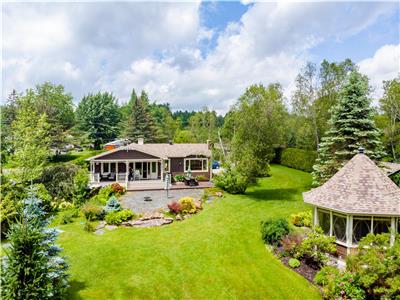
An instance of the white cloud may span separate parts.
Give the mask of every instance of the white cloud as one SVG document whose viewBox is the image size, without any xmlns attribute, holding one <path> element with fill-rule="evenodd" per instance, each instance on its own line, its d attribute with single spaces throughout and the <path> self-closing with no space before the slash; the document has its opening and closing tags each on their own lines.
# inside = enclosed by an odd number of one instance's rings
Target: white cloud
<svg viewBox="0 0 400 300">
<path fill-rule="evenodd" d="M 280 82 L 289 96 L 296 75 L 307 59 L 309 50 L 322 41 L 329 39 L 342 39 L 362 31 L 383 15 L 392 13 L 393 4 L 375 3 L 344 4 L 324 3 L 255 3 L 249 6 L 247 11 L 238 22 L 229 23 L 222 33 L 202 26 L 200 3 L 88 3 L 24 4 L 6 3 L 3 11 L 5 28 L 3 52 L 3 99 L 13 87 L 20 91 L 46 80 L 63 84 L 75 97 L 77 102 L 83 94 L 99 91 L 111 91 L 123 101 L 127 100 L 132 89 L 146 89 L 153 100 L 170 102 L 173 108 L 198 109 L 206 105 L 221 112 L 226 111 L 249 84 Z M 210 49 L 212 39 L 215 45 Z M 383 71 L 370 72 L 377 74 Z"/>
<path fill-rule="evenodd" d="M 371 86 L 375 89 L 373 94 L 375 98 L 381 97 L 383 92 L 382 87 L 382 82 L 385 80 L 390 80 L 396 78 L 400 72 L 400 44 L 396 45 L 385 45 L 378 49 L 375 53 L 373 57 L 362 60 L 358 64 L 361 72 L 369 77 Z"/>
</svg>

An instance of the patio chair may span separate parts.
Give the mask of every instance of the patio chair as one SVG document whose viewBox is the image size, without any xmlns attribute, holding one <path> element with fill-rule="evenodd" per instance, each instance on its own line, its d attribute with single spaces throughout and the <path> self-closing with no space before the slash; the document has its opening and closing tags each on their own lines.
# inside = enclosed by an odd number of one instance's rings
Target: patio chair
<svg viewBox="0 0 400 300">
<path fill-rule="evenodd" d="M 110 174 L 108 178 L 110 179 L 108 180 L 114 181 L 116 178 L 116 173 L 113 172 L 111 173 Z"/>
<path fill-rule="evenodd" d="M 140 171 L 139 170 L 135 170 L 134 175 L 134 180 L 140 180 Z"/>
</svg>

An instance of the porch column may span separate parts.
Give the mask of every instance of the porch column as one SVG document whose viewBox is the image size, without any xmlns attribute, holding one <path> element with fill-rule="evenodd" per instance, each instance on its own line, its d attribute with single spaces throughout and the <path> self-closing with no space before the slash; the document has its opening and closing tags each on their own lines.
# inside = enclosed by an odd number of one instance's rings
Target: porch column
<svg viewBox="0 0 400 300">
<path fill-rule="evenodd" d="M 164 159 L 162 159 L 161 162 L 160 166 L 161 170 L 161 174 L 160 172 L 161 176 L 161 181 L 165 180 L 164 179 L 164 167 L 165 169 L 164 164 Z"/>
<path fill-rule="evenodd" d="M 93 182 L 94 180 L 94 172 L 93 165 L 93 161 L 90 161 L 90 167 L 89 165 L 90 170 L 89 168 L 90 172 L 90 182 Z"/>
<path fill-rule="evenodd" d="M 125 179 L 126 189 L 128 188 L 129 174 L 129 162 L 127 161 L 125 162 L 126 166 L 126 170 Z"/>
<path fill-rule="evenodd" d="M 346 238 L 347 254 L 350 254 L 350 248 L 352 245 L 352 239 L 353 217 L 352 215 L 347 215 L 346 218 Z"/>
<path fill-rule="evenodd" d="M 396 221 L 395 217 L 391 217 L 391 221 L 390 238 L 390 246 L 392 247 L 394 246 L 396 231 Z"/>
<path fill-rule="evenodd" d="M 115 179 L 117 183 L 119 181 L 118 176 L 119 171 L 118 168 L 119 162 L 117 161 L 115 162 L 116 172 L 116 179 Z"/>
</svg>

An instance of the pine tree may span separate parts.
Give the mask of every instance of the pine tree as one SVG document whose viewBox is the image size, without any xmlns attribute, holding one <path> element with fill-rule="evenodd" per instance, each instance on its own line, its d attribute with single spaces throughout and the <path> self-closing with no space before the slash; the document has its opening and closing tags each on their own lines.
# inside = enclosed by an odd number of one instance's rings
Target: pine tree
<svg viewBox="0 0 400 300">
<path fill-rule="evenodd" d="M 342 88 L 337 106 L 333 108 L 332 116 L 329 122 L 331 126 L 319 146 L 317 158 L 313 173 L 314 185 L 321 185 L 331 177 L 349 160 L 357 153 L 359 148 L 363 147 L 367 155 L 372 159 L 377 160 L 384 154 L 381 149 L 380 132 L 375 125 L 373 117 L 373 108 L 370 106 L 368 78 L 356 71 L 352 71 L 347 82 Z"/>
<path fill-rule="evenodd" d="M 20 222 L 13 224 L 8 235 L 10 246 L 5 249 L 6 255 L 2 258 L 1 295 L 1 299 L 63 299 L 66 294 L 68 286 L 68 277 L 67 272 L 68 266 L 63 257 L 60 256 L 61 249 L 54 244 L 57 236 L 56 229 L 47 227 L 49 222 L 40 206 L 41 200 L 35 196 L 35 192 L 31 189 L 28 197 L 24 202 L 24 208 L 21 214 L 21 218 Z"/>
<path fill-rule="evenodd" d="M 130 140 L 135 141 L 139 138 L 143 138 L 149 142 L 154 141 L 155 135 L 154 122 L 148 108 L 148 97 L 144 90 L 142 91 L 141 96 L 138 98 L 134 90 L 132 92 L 130 101 L 131 105 L 130 113 L 127 120 L 124 134 L 125 138 L 132 139 Z"/>
</svg>

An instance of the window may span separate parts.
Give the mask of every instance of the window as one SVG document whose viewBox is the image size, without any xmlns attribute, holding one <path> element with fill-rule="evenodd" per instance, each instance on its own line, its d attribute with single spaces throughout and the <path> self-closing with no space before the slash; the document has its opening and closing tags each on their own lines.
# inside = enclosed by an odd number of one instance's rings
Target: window
<svg viewBox="0 0 400 300">
<path fill-rule="evenodd" d="M 323 231 L 326 235 L 330 235 L 330 213 L 328 212 L 322 211 L 318 209 L 318 222 Z"/>
<path fill-rule="evenodd" d="M 110 163 L 110 172 L 115 173 L 116 171 L 116 163 Z"/>
<path fill-rule="evenodd" d="M 192 159 L 185 159 L 184 164 L 185 162 L 185 171 L 190 171 L 188 170 L 195 171 L 207 171 L 208 169 L 208 159 L 203 159 L 196 158 Z"/>
<path fill-rule="evenodd" d="M 368 217 L 364 218 L 358 218 L 354 217 L 353 220 L 353 243 L 357 243 L 364 237 L 371 232 L 371 218 Z"/>
<path fill-rule="evenodd" d="M 166 172 L 170 172 L 170 160 L 168 159 L 166 160 L 164 160 L 164 171 Z"/>
<path fill-rule="evenodd" d="M 151 172 L 154 173 L 156 173 L 157 169 L 156 171 L 156 162 L 152 162 L 151 168 Z"/>
<path fill-rule="evenodd" d="M 334 214 L 333 217 L 333 234 L 336 238 L 338 240 L 344 242 L 346 241 L 346 226 L 347 220 L 346 222 L 346 217 Z"/>
<path fill-rule="evenodd" d="M 374 218 L 373 223 L 373 228 L 374 226 L 373 233 L 375 234 L 386 233 L 390 232 L 391 224 L 390 219 L 378 219 Z"/>
<path fill-rule="evenodd" d="M 108 173 L 109 171 L 109 163 L 105 163 L 101 164 L 103 165 L 103 173 Z"/>
</svg>

